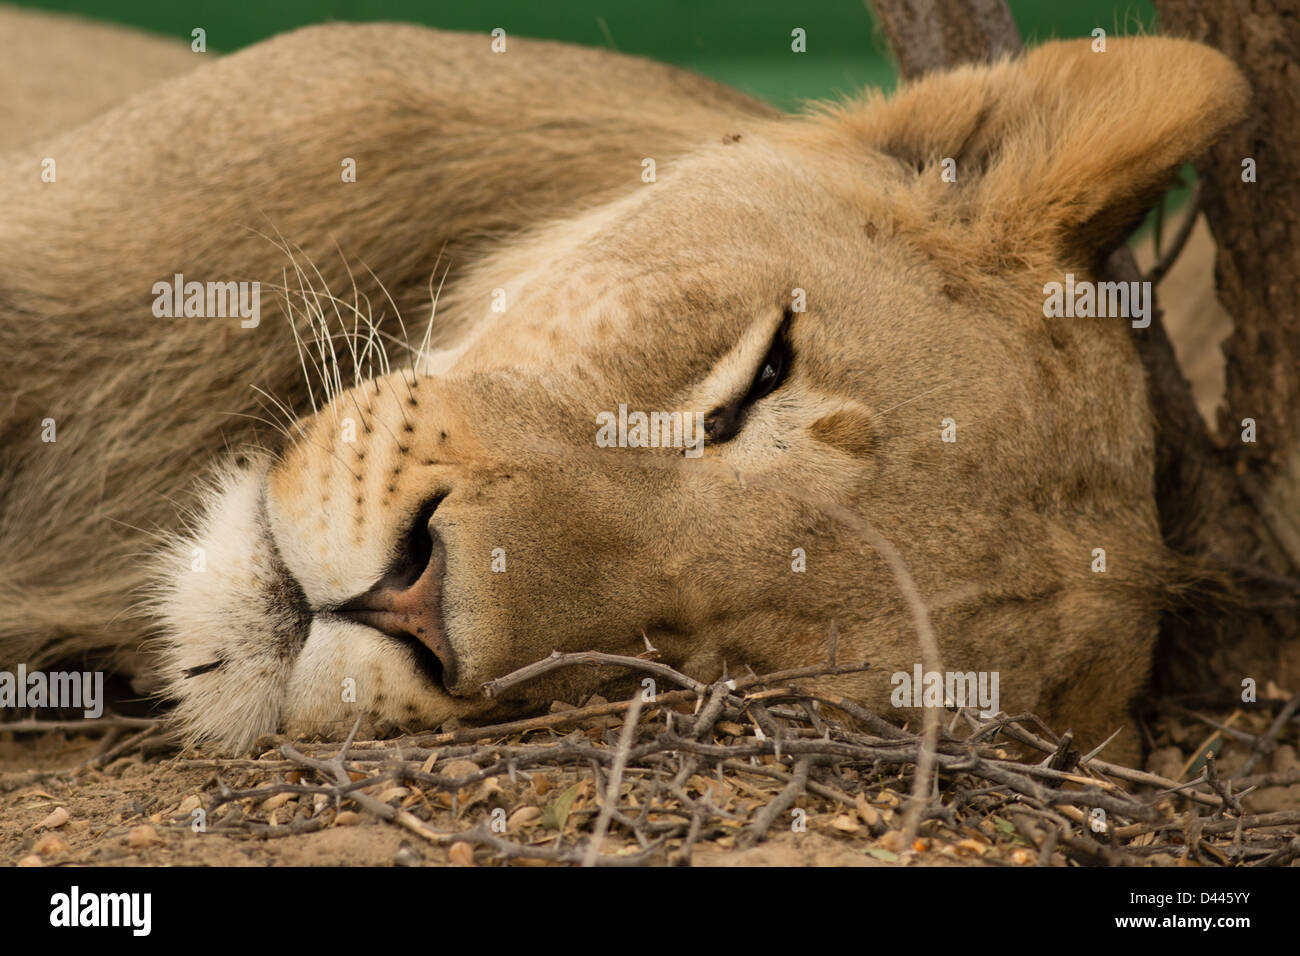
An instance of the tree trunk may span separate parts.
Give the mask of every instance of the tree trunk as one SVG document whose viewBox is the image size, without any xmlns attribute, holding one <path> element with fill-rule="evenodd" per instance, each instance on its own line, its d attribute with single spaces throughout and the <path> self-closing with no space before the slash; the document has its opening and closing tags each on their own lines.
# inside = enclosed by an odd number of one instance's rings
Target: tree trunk
<svg viewBox="0 0 1300 956">
<path fill-rule="evenodd" d="M 1020 36 L 1010 11 L 1002 0 L 905 0 L 877 0 L 873 5 L 877 18 L 898 62 L 900 75 L 908 80 L 927 72 L 965 62 L 980 62 L 996 59 L 1005 54 L 1017 54 L 1023 49 Z"/>
<path fill-rule="evenodd" d="M 1300 676 L 1300 632 L 1295 601 L 1300 563 L 1300 1 L 1285 0 L 1156 0 L 1161 32 L 1205 42 L 1234 59 L 1252 85 L 1252 109 L 1249 118 L 1197 163 L 1203 208 L 1218 249 L 1215 273 L 1219 299 L 1233 319 L 1233 331 L 1223 346 L 1227 360 L 1225 402 L 1214 438 L 1221 467 L 1205 470 L 1187 498 L 1184 550 L 1207 552 L 1244 576 L 1248 613 L 1206 614 L 1191 627 L 1170 627 L 1162 640 L 1163 674 L 1172 690 L 1194 690 L 1189 684 L 1199 676 L 1196 658 L 1205 655 L 1210 683 L 1237 690 L 1245 677 L 1294 685 Z M 1255 442 L 1243 441 L 1247 418 L 1254 422 Z M 1253 159 L 1254 177 L 1247 176 L 1242 162 Z"/>
</svg>

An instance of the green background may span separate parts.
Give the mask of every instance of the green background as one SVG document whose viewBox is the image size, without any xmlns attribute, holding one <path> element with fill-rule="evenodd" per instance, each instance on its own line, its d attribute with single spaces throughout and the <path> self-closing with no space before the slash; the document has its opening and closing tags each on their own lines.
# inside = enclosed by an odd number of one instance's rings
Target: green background
<svg viewBox="0 0 1300 956">
<path fill-rule="evenodd" d="M 179 3 L 168 0 L 28 0 L 19 5 L 72 12 L 131 25 L 189 40 L 191 28 L 204 27 L 210 50 L 229 51 L 296 26 L 330 20 L 394 20 L 420 22 L 441 28 L 485 32 L 500 26 L 510 35 L 541 37 L 612 48 L 691 68 L 785 107 L 795 107 L 801 99 L 852 92 L 865 85 L 893 85 L 893 70 L 885 54 L 883 38 L 863 0 L 551 0 L 263 0 L 195 0 Z M 1151 27 L 1155 16 L 1149 0 L 1122 2 L 1091 0 L 1013 0 L 1010 5 L 1022 35 L 1028 40 L 1087 35 L 1098 25 L 1112 35 Z M 796 26 L 807 30 L 807 53 L 792 55 L 790 32 Z"/>
</svg>

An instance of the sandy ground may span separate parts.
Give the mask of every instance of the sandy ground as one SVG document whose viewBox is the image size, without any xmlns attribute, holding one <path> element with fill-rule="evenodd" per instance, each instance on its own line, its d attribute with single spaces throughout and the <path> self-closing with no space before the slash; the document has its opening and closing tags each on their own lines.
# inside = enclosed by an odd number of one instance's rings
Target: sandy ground
<svg viewBox="0 0 1300 956">
<path fill-rule="evenodd" d="M 274 839 L 192 832 L 190 812 L 180 812 L 187 797 L 210 795 L 218 774 L 213 769 L 185 769 L 169 758 L 126 757 L 99 769 L 83 770 L 73 778 L 38 775 L 74 768 L 92 759 L 101 745 L 96 737 L 65 738 L 58 736 L 0 743 L 0 765 L 5 768 L 10 790 L 0 793 L 0 861 L 10 866 L 39 856 L 42 865 L 137 866 L 202 865 L 214 866 L 443 865 L 454 863 L 448 848 L 430 845 L 396 826 L 364 814 L 350 814 L 328 807 L 320 812 L 335 819 L 322 830 Z M 693 865 L 883 866 L 889 863 L 867 853 L 870 832 L 844 833 L 814 816 L 807 833 L 776 832 L 768 842 L 737 852 L 728 842 L 703 841 L 695 850 Z M 219 775 L 231 789 L 256 786 L 267 779 L 264 771 L 232 769 Z M 975 856 L 935 855 L 921 864 L 944 865 L 980 862 Z M 67 810 L 68 821 L 54 828 L 40 826 L 58 807 Z M 283 824 L 295 810 L 288 803 L 275 811 Z M 482 849 L 476 855 L 483 864 L 493 861 Z M 462 827 L 474 816 L 471 809 L 460 817 Z M 38 778 L 16 786 L 20 774 Z"/>
<path fill-rule="evenodd" d="M 346 800 L 340 804 L 322 794 L 252 795 L 212 809 L 203 833 L 193 828 L 195 807 L 211 808 L 222 786 L 238 791 L 315 781 L 282 758 L 278 739 L 259 742 L 260 752 L 233 759 L 206 753 L 179 753 L 164 743 L 147 743 L 99 766 L 90 765 L 110 742 L 100 736 L 22 735 L 0 732 L 0 864 L 56 866 L 281 865 L 498 865 L 504 860 L 487 848 L 433 843 Z M 1035 865 L 1039 854 L 1015 833 L 999 832 L 997 817 L 950 827 L 925 824 L 919 844 L 909 848 L 898 845 L 901 795 L 878 781 L 864 780 L 857 809 L 803 797 L 794 806 L 806 808 L 806 832 L 795 832 L 783 821 L 761 845 L 737 850 L 735 831 L 711 833 L 692 850 L 692 865 L 876 866 L 885 865 Z M 577 847 L 589 832 L 598 809 L 588 768 L 570 767 L 487 781 L 452 794 L 382 779 L 363 790 L 388 806 L 416 814 L 433 829 L 458 832 L 487 821 L 494 810 L 509 818 L 508 840 L 537 847 Z M 1297 729 L 1293 723 L 1254 771 L 1284 777 L 1283 784 L 1264 787 L 1244 798 L 1244 809 L 1252 814 L 1300 810 L 1300 765 Z M 1164 719 L 1154 726 L 1155 744 L 1144 769 L 1171 779 L 1185 780 L 1194 758 L 1215 736 L 1203 721 Z M 697 777 L 687 786 L 699 793 L 711 788 L 724 806 L 750 815 L 772 795 L 730 776 L 725 785 Z M 1219 770 L 1228 779 L 1249 755 L 1249 747 L 1238 739 L 1220 740 Z M 1260 733 L 1269 723 L 1266 711 L 1211 716 L 1247 733 Z M 629 836 L 611 831 L 606 851 L 636 850 Z M 443 761 L 434 771 L 460 777 L 479 768 Z M 545 819 L 565 793 L 573 798 L 558 825 Z M 338 744 L 295 745 L 320 757 L 332 756 Z M 1177 850 L 1147 858 L 1152 865 L 1179 865 Z M 1299 824 L 1274 829 L 1279 837 L 1300 834 Z M 1068 865 L 1069 860 L 1057 853 L 1050 865 Z M 597 741 L 603 729 L 587 733 Z"/>
</svg>

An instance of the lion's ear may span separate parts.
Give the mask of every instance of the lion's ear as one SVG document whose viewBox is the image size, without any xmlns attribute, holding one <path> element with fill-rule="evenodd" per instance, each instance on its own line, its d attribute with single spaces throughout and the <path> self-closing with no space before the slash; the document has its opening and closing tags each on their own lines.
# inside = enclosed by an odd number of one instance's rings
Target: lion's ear
<svg viewBox="0 0 1300 956">
<path fill-rule="evenodd" d="M 1109 38 L 1104 52 L 1094 52 L 1092 40 L 1057 41 L 1039 46 L 1021 58 L 982 67 L 967 67 L 921 79 L 887 100 L 874 103 L 858 116 L 858 134 L 869 138 L 878 149 L 909 160 L 939 181 L 945 158 L 956 177 L 953 205 L 967 218 L 1004 221 L 1018 242 L 1048 243 L 1067 258 L 1099 259 L 1121 242 L 1174 177 L 1180 165 L 1196 157 L 1244 114 L 1250 91 L 1233 61 L 1200 43 L 1163 37 Z"/>
</svg>

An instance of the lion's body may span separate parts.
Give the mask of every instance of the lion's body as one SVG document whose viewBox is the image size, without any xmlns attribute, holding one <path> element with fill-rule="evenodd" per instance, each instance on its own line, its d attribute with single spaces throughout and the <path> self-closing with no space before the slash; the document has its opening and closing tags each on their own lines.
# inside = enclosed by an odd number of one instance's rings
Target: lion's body
<svg viewBox="0 0 1300 956">
<path fill-rule="evenodd" d="M 1177 167 L 1236 116 L 1243 94 L 1232 66 L 1200 46 L 1163 40 L 1117 41 L 1105 62 L 1063 43 L 1018 62 L 963 70 L 817 115 L 792 119 L 713 83 L 645 60 L 513 38 L 502 55 L 483 37 L 380 25 L 320 27 L 285 35 L 179 76 L 74 130 L 0 157 L 0 380 L 16 384 L 0 417 L 0 657 L 38 664 L 71 652 L 106 651 L 121 663 L 161 619 L 160 676 L 190 734 L 239 746 L 277 726 L 302 731 L 345 725 L 358 710 L 380 723 L 413 726 L 491 713 L 478 685 L 557 649 L 637 653 L 649 638 L 671 664 L 697 677 L 820 661 L 833 625 L 843 658 L 872 660 L 872 672 L 826 682 L 827 689 L 887 708 L 892 674 L 932 660 L 917 636 L 932 628 L 946 670 L 1000 673 L 1003 708 L 1040 710 L 1094 740 L 1115 727 L 1146 673 L 1167 566 L 1152 501 L 1152 436 L 1142 374 L 1123 321 L 1043 319 L 1043 283 L 1088 270 Z M 596 445 L 596 415 L 611 409 L 730 409 L 776 333 L 792 341 L 792 381 L 744 413 L 743 429 L 706 443 L 703 456 Z M 412 593 L 384 583 L 427 524 L 437 570 L 435 635 L 419 634 L 438 662 L 418 668 L 411 643 L 346 618 L 358 595 Z M 288 284 L 307 358 L 273 308 L 253 330 L 232 319 L 156 319 L 151 289 L 177 272 L 190 279 Z M 301 420 L 278 451 L 226 466 L 183 537 L 174 506 L 222 449 L 253 434 L 243 415 L 271 416 L 251 384 L 315 415 Z M 389 342 L 390 364 L 365 346 L 353 376 L 353 302 L 388 334 L 421 346 L 417 360 Z M 512 701 L 520 709 L 594 688 L 589 672 L 567 672 Z M 145 619 L 126 610 L 143 585 L 162 579 Z M 1184 91 L 1177 110 L 1152 105 L 1166 82 Z M 940 160 L 958 155 L 961 186 L 941 182 Z M 430 289 L 450 266 L 426 343 Z M 129 557 L 152 546 L 145 527 L 163 540 L 154 565 Z M 342 374 L 316 351 L 329 328 Z M 57 158 L 57 183 L 40 181 L 45 156 Z M 57 422 L 57 442 L 39 441 L 45 418 Z"/>
</svg>

